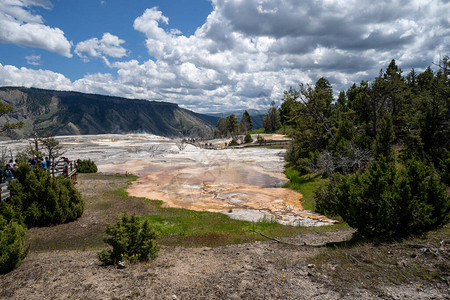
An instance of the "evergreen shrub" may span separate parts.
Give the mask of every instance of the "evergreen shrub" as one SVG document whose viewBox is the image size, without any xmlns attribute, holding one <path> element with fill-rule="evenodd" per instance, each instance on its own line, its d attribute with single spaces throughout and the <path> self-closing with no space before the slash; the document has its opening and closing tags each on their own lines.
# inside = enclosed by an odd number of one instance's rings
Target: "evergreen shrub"
<svg viewBox="0 0 450 300">
<path fill-rule="evenodd" d="M 97 167 L 95 163 L 89 159 L 87 160 L 82 160 L 78 159 L 77 162 L 77 171 L 80 173 L 96 173 L 97 171 Z"/>
<path fill-rule="evenodd" d="M 315 206 L 315 210 L 320 213 L 325 215 L 331 217 L 338 215 L 337 208 L 336 198 L 334 197 L 332 189 L 330 184 L 326 184 L 325 186 L 320 187 L 314 191 Z"/>
<path fill-rule="evenodd" d="M 244 139 L 245 144 L 246 143 L 250 143 L 254 141 L 253 140 L 250 134 L 251 133 L 247 133 Z"/>
<path fill-rule="evenodd" d="M 110 236 L 104 240 L 108 245 L 112 246 L 112 250 L 104 250 L 98 253 L 99 260 L 105 265 L 114 265 L 120 262 L 127 262 L 131 263 L 139 261 L 146 261 L 157 256 L 159 251 L 159 247 L 156 241 L 156 233 L 150 226 L 146 219 L 141 225 L 136 215 L 128 216 L 127 212 L 122 212 L 117 219 L 117 223 L 114 225 L 109 224 L 106 230 L 106 234 Z"/>
<path fill-rule="evenodd" d="M 23 259 L 26 255 L 27 250 L 25 246 L 27 229 L 22 225 L 21 225 L 14 220 L 10 220 L 8 221 L 0 215 L 0 273 L 5 273 L 10 271 L 14 269 L 20 265 Z"/>
<path fill-rule="evenodd" d="M 261 146 L 265 141 L 265 140 L 259 133 L 257 136 L 257 141 Z"/>
<path fill-rule="evenodd" d="M 230 148 L 232 146 L 237 146 L 240 144 L 235 140 L 233 139 L 229 144 Z"/>
<path fill-rule="evenodd" d="M 433 172 L 431 168 L 418 161 L 408 161 L 406 168 L 396 168 L 395 163 L 386 161 L 382 156 L 378 161 L 374 162 L 364 173 L 343 177 L 341 182 L 336 189 L 336 208 L 338 213 L 351 227 L 355 228 L 364 236 L 391 235 L 405 235 L 426 230 L 445 224 L 449 218 L 450 199 L 446 192 L 445 186 L 440 183 L 438 178 Z"/>
<path fill-rule="evenodd" d="M 84 202 L 80 194 L 69 180 L 61 176 L 54 178 L 46 171 L 37 167 L 33 169 L 27 164 L 21 164 L 16 173 L 17 180 L 12 181 L 9 187 L 11 197 L 0 203 L 0 214 L 9 219 L 13 219 L 20 223 L 23 222 L 29 227 L 63 223 L 63 222 L 72 221 L 80 217 L 84 210 Z"/>
</svg>

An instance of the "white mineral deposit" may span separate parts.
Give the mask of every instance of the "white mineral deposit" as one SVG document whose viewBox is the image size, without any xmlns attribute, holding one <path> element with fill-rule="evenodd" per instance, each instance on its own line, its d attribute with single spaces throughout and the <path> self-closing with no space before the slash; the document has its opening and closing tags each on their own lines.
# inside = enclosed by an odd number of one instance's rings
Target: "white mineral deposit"
<svg viewBox="0 0 450 300">
<path fill-rule="evenodd" d="M 97 164 L 99 172 L 110 173 L 133 174 L 140 177 L 126 190 L 131 196 L 144 197 L 155 200 L 162 200 L 164 207 L 184 208 L 200 211 L 222 212 L 236 219 L 256 221 L 264 217 L 277 219 L 282 224 L 317 226 L 329 224 L 335 222 L 325 217 L 303 209 L 300 199 L 302 195 L 292 190 L 281 187 L 288 181 L 283 173 L 285 149 L 249 148 L 223 148 L 224 140 L 207 141 L 217 149 L 204 149 L 188 143 L 181 151 L 176 140 L 147 134 L 131 135 L 106 134 L 102 135 L 69 136 L 57 137 L 64 149 L 64 155 L 72 159 L 91 159 Z M 29 140 L 0 142 L 0 147 L 6 147 L 14 153 L 29 145 Z"/>
</svg>

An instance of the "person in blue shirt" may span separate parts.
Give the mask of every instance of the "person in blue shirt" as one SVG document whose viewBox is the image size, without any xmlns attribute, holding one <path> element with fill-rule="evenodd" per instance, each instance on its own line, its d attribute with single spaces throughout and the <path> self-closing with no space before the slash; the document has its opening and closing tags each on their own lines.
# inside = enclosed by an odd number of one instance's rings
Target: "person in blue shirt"
<svg viewBox="0 0 450 300">
<path fill-rule="evenodd" d="M 47 164 L 46 160 L 42 160 L 41 163 L 42 168 L 45 170 L 47 170 Z"/>
</svg>

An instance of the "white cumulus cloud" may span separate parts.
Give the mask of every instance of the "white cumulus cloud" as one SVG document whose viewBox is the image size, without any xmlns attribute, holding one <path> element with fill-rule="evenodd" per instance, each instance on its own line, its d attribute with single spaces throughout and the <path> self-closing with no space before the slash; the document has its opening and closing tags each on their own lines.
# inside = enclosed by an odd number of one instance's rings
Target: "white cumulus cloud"
<svg viewBox="0 0 450 300">
<path fill-rule="evenodd" d="M 71 81 L 63 75 L 52 71 L 46 70 L 35 70 L 23 67 L 19 68 L 9 65 L 2 65 L 0 62 L 0 86 L 13 86 L 36 87 L 47 89 L 68 90 L 73 89 L 73 85 Z"/>
<path fill-rule="evenodd" d="M 107 56 L 115 58 L 121 58 L 127 56 L 127 51 L 124 47 L 120 46 L 126 42 L 124 40 L 120 39 L 116 36 L 109 33 L 104 33 L 101 39 L 94 38 L 84 41 L 78 43 L 75 48 L 75 53 L 85 61 L 89 61 L 89 57 L 103 58 Z"/>
<path fill-rule="evenodd" d="M 202 26 L 197 29 L 194 35 L 186 36 L 166 28 L 170 26 L 169 19 L 156 7 L 147 10 L 134 21 L 134 28 L 145 34 L 147 50 L 156 62 L 152 64 L 152 73 L 140 73 L 140 80 L 130 82 L 150 88 L 161 88 L 161 82 L 172 87 L 164 89 L 161 94 L 193 108 L 192 101 L 184 100 L 185 95 L 191 93 L 204 100 L 201 109 L 207 110 L 218 105 L 244 107 L 250 103 L 255 106 L 263 106 L 271 102 L 266 99 L 280 100 L 283 90 L 302 82 L 313 83 L 323 75 L 330 80 L 336 91 L 348 88 L 351 83 L 374 78 L 381 68 L 385 68 L 391 59 L 396 59 L 398 64 L 407 71 L 413 67 L 420 69 L 432 64 L 437 51 L 449 53 L 450 37 L 449 19 L 444 12 L 450 10 L 450 2 L 441 0 L 419 1 L 351 1 L 329 0 L 320 1 L 274 0 L 212 0 L 214 9 Z M 135 77 L 133 69 L 124 70 L 119 66 L 119 80 L 127 81 L 126 76 Z M 165 74 L 172 81 L 160 81 L 159 74 Z M 145 63 L 131 67 L 143 71 Z"/>
<path fill-rule="evenodd" d="M 374 79 L 381 68 L 385 68 L 393 58 L 406 73 L 412 68 L 420 71 L 438 60 L 439 55 L 450 55 L 450 21 L 446 12 L 450 11 L 450 2 L 445 0 L 389 0 L 372 1 L 366 0 L 303 0 L 211 0 L 214 8 L 204 23 L 191 35 L 186 35 L 176 28 L 171 28 L 169 18 L 157 7 L 147 9 L 134 20 L 133 27 L 142 34 L 149 58 L 109 62 L 107 58 L 126 58 L 127 52 L 123 45 L 124 41 L 111 34 L 104 34 L 102 39 L 92 39 L 76 44 L 75 53 L 85 59 L 95 57 L 104 59 L 111 70 L 108 74 L 91 74 L 73 82 L 61 79 L 53 84 L 57 89 L 60 81 L 62 87 L 71 86 L 74 90 L 145 99 L 175 102 L 187 108 L 202 112 L 231 110 L 246 108 L 265 109 L 273 99 L 279 102 L 285 90 L 302 82 L 312 84 L 321 77 L 328 78 L 336 92 L 347 88 L 354 82 Z M 19 83 L 29 80 L 37 84 L 37 79 L 28 79 L 30 74 L 37 74 L 29 70 L 3 66 L 0 76 L 0 85 L 11 80 L 6 76 L 15 76 Z M 25 10 L 13 13 L 37 24 L 43 24 L 39 17 Z M 58 79 L 63 75 L 49 72 L 41 75 Z M 36 6 L 37 1 L 26 0 Z"/>
<path fill-rule="evenodd" d="M 50 1 L 44 0 L 5 0 L 0 2 L 0 43 L 9 43 L 36 48 L 40 48 L 49 51 L 54 52 L 67 57 L 72 57 L 71 50 L 71 44 L 66 38 L 63 31 L 58 28 L 53 28 L 45 25 L 41 16 L 33 13 L 32 7 L 41 7 L 47 9 L 51 9 L 52 5 Z"/>
</svg>

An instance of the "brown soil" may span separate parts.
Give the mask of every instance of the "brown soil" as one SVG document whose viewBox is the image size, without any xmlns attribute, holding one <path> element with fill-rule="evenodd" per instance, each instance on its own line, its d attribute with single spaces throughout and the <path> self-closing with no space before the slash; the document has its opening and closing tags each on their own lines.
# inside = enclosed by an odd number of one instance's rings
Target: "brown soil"
<svg viewBox="0 0 450 300">
<path fill-rule="evenodd" d="M 360 286 L 357 282 L 343 293 L 341 286 L 331 286 L 313 264 L 308 263 L 308 259 L 324 250 L 304 247 L 292 247 L 271 242 L 256 242 L 251 244 L 233 245 L 216 248 L 197 248 L 163 247 L 159 255 L 154 261 L 128 266 L 124 269 L 100 266 L 95 251 L 56 251 L 44 253 L 31 253 L 20 267 L 8 274 L 0 276 L 0 298 L 7 299 L 235 299 L 449 299 L 448 291 L 430 286 L 415 284 L 384 286 L 379 287 L 384 293 L 379 294 Z M 298 240 L 312 242 L 327 240 L 340 240 L 348 237 L 348 232 L 336 232 L 331 234 L 309 235 L 296 238 Z"/>
<path fill-rule="evenodd" d="M 297 247 L 268 241 L 212 248 L 162 247 L 159 256 L 153 261 L 127 266 L 123 269 L 100 266 L 95 251 L 61 250 L 43 252 L 32 250 L 19 268 L 7 274 L 0 275 L 0 299 L 257 299 L 450 299 L 448 285 L 420 284 L 413 282 L 399 284 L 379 283 L 378 289 L 366 288 L 358 279 L 351 282 L 338 282 L 328 280 L 331 274 L 315 265 L 317 258 L 328 250 L 323 248 Z M 111 218 L 89 209 L 95 203 L 88 203 L 88 208 L 82 218 L 73 223 L 57 226 L 30 230 L 31 241 L 38 236 L 44 240 L 61 238 L 61 243 L 71 243 L 64 235 L 74 238 L 76 231 L 91 230 L 96 231 L 96 226 L 104 227 L 105 222 Z M 105 180 L 81 180 L 79 187 L 85 197 L 98 198 L 96 205 L 108 205 L 107 197 L 99 197 L 108 190 L 117 188 L 118 182 L 105 176 Z M 288 239 L 291 243 L 307 242 L 314 243 L 348 240 L 352 233 L 351 229 L 337 231 L 306 234 Z M 136 199 L 136 203 L 119 203 L 107 210 L 119 211 L 123 208 L 133 208 L 143 215 L 148 207 Z M 355 270 L 348 268 L 349 274 Z"/>
<path fill-rule="evenodd" d="M 258 242 L 250 244 L 227 246 L 213 249 L 203 248 L 193 248 L 163 247 L 158 257 L 150 263 L 133 265 L 123 269 L 100 266 L 95 252 L 59 251 L 44 253 L 31 253 L 19 269 L 1 277 L 1 297 L 9 299 L 176 299 L 209 299 L 320 299 L 325 298 L 336 299 L 340 298 L 338 294 L 328 289 L 323 285 L 312 282 L 307 273 L 314 271 L 308 268 L 305 258 L 319 252 L 308 248 L 296 249 L 269 242 Z M 313 235 L 306 240 L 314 239 Z"/>
</svg>

